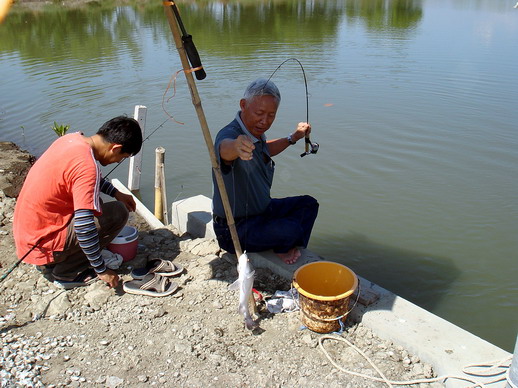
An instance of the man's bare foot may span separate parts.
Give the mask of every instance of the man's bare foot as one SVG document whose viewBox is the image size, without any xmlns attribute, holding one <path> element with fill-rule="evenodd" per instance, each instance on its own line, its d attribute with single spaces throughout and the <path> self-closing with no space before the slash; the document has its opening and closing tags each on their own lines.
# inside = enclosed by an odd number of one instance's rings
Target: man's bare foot
<svg viewBox="0 0 518 388">
<path fill-rule="evenodd" d="M 295 247 L 291 249 L 286 253 L 276 253 L 279 258 L 281 258 L 281 260 L 287 264 L 294 264 L 298 259 L 301 255 L 301 253 L 299 249 Z"/>
</svg>

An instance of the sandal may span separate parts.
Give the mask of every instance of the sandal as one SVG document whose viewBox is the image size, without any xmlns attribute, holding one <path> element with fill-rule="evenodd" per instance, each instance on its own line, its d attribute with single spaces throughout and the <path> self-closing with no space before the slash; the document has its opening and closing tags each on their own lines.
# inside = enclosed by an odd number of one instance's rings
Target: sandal
<svg viewBox="0 0 518 388">
<path fill-rule="evenodd" d="M 97 275 L 93 268 L 89 268 L 78 275 L 75 279 L 71 281 L 61 280 L 55 279 L 53 283 L 57 286 L 66 290 L 69 290 L 78 287 L 86 286 L 94 282 L 98 279 Z"/>
<path fill-rule="evenodd" d="M 168 296 L 175 292 L 179 285 L 168 278 L 157 274 L 148 274 L 142 279 L 137 279 L 132 281 L 128 281 L 123 284 L 123 289 L 126 293 L 156 297 Z"/>
<path fill-rule="evenodd" d="M 169 277 L 177 275 L 183 272 L 184 268 L 183 267 L 172 262 L 167 260 L 157 259 L 152 259 L 147 262 L 146 267 L 134 269 L 131 273 L 131 276 L 135 279 L 143 279 L 146 275 L 151 274 L 157 274 L 165 277 Z"/>
</svg>

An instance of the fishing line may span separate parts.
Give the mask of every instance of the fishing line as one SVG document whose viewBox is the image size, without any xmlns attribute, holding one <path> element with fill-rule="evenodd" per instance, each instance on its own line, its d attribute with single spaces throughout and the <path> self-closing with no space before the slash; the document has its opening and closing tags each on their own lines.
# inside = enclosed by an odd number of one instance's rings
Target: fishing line
<svg viewBox="0 0 518 388">
<path fill-rule="evenodd" d="M 183 69 L 172 74 L 162 97 L 162 101 L 161 105 L 164 112 L 168 118 L 166 119 L 147 136 L 142 142 L 142 145 L 146 141 L 159 129 L 169 120 L 171 120 L 176 123 L 182 125 L 186 123 L 178 121 L 165 109 L 165 103 L 167 103 L 176 96 L 176 80 L 179 73 L 183 71 Z M 104 174 L 104 178 L 107 178 L 118 166 L 124 162 L 126 158 L 124 158 L 105 175 Z M 171 86 L 171 82 L 173 85 L 173 95 L 166 100 L 165 99 L 167 93 Z"/>
<path fill-rule="evenodd" d="M 306 73 L 304 68 L 301 62 L 296 58 L 292 57 L 285 60 L 274 70 L 263 87 L 263 90 L 275 74 L 286 62 L 291 61 L 296 61 L 300 67 L 303 75 L 304 81 L 306 100 L 306 122 L 309 123 L 309 96 Z M 306 155 L 310 153 L 316 153 L 319 147 L 318 143 L 313 143 L 309 140 L 309 136 L 305 136 L 306 147 L 306 151 L 301 156 L 301 157 Z M 246 191 L 245 196 L 246 200 L 245 209 L 245 218 L 248 218 L 249 191 L 249 187 L 248 183 L 249 179 L 247 178 Z M 245 168 L 247 176 L 248 178 L 250 176 L 250 171 L 248 161 L 245 164 Z M 245 243 L 248 232 L 248 229 L 246 227 L 244 237 Z M 233 184 L 234 192 L 234 202 L 235 200 L 235 184 Z M 232 210 L 235 215 L 235 203 Z M 270 163 L 274 163 L 270 156 Z M 308 142 L 311 147 L 311 152 L 309 149 Z M 232 179 L 234 179 L 233 170 L 232 172 Z"/>
</svg>

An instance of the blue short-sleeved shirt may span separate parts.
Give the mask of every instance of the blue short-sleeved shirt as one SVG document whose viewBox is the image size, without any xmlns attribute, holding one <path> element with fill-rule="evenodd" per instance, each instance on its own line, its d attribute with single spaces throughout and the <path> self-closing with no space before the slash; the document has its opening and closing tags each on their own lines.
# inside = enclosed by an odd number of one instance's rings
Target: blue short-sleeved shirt
<svg viewBox="0 0 518 388">
<path fill-rule="evenodd" d="M 216 136 L 215 145 L 216 156 L 220 164 L 223 178 L 234 218 L 258 215 L 265 211 L 271 201 L 270 192 L 273 180 L 275 162 L 271 159 L 264 134 L 260 140 L 253 136 L 246 128 L 240 118 L 240 112 L 238 112 L 235 119 L 221 130 Z M 241 135 L 248 135 L 254 144 L 253 157 L 251 161 L 244 161 L 239 158 L 233 161 L 230 165 L 223 162 L 220 158 L 219 147 L 222 141 L 226 139 L 235 139 Z M 215 177 L 213 172 L 213 214 L 225 218 L 225 213 Z"/>
</svg>

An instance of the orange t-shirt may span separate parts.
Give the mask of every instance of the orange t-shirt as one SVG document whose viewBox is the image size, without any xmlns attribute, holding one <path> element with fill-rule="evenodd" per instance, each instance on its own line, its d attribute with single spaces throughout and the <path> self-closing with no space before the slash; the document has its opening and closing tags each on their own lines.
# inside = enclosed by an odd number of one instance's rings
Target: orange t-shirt
<svg viewBox="0 0 518 388">
<path fill-rule="evenodd" d="M 27 256 L 24 261 L 31 264 L 42 265 L 53 262 L 53 251 L 63 251 L 67 233 L 67 227 L 73 218 L 75 210 L 82 209 L 93 210 L 95 215 L 101 215 L 101 209 L 99 193 L 101 175 L 99 167 L 94 157 L 92 148 L 86 142 L 80 132 L 59 137 L 36 162 L 29 171 L 17 201 L 14 214 L 13 231 L 18 258 L 22 257 L 41 239 L 37 246 Z"/>
</svg>

